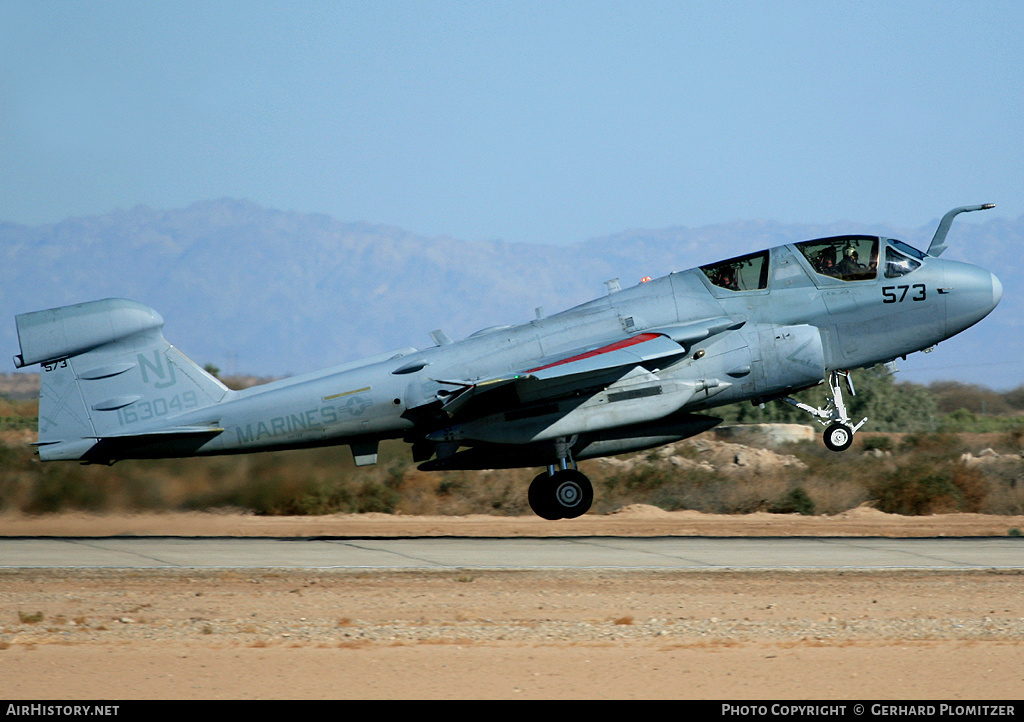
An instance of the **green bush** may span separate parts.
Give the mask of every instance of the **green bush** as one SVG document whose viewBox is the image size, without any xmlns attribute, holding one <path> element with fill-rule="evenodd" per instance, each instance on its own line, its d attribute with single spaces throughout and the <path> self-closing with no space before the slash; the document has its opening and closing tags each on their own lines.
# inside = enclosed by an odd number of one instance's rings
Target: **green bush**
<svg viewBox="0 0 1024 722">
<path fill-rule="evenodd" d="M 815 506 L 813 501 L 807 492 L 800 486 L 796 486 L 789 491 L 784 495 L 773 505 L 769 507 L 768 511 L 772 513 L 789 514 L 814 515 L 815 511 Z"/>
<path fill-rule="evenodd" d="M 879 450 L 882 451 L 892 451 L 895 445 L 892 438 L 888 436 L 872 435 L 863 437 L 862 446 L 865 451 Z"/>
</svg>

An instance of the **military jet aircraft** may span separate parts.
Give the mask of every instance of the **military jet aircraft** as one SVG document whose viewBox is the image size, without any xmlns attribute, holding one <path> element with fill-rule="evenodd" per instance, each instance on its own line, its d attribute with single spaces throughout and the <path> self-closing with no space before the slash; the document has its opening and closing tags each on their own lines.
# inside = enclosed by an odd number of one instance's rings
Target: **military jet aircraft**
<svg viewBox="0 0 1024 722">
<path fill-rule="evenodd" d="M 783 400 L 804 410 L 824 426 L 824 444 L 835 452 L 847 449 L 866 419 L 854 422 L 847 413 L 841 387 L 850 370 L 887 362 L 929 348 L 980 321 L 999 303 L 1003 287 L 992 273 L 969 264 L 940 259 L 951 222 L 957 214 L 994 207 L 990 204 L 955 208 L 944 216 L 926 253 L 895 239 L 864 235 L 848 235 L 797 242 L 676 273 L 624 289 L 612 281 L 605 296 L 557 314 L 518 325 L 485 329 L 455 343 L 438 330 L 429 349 L 406 348 L 321 371 L 242 390 L 230 390 L 164 340 L 159 313 L 130 300 L 109 299 L 17 315 L 20 349 L 15 366 L 42 365 L 38 452 L 41 459 L 109 463 L 122 459 L 196 456 L 348 444 L 358 465 L 375 464 L 380 440 L 404 438 L 422 470 L 544 467 L 527 492 L 532 509 L 544 519 L 575 518 L 590 509 L 594 490 L 577 461 L 656 447 L 698 434 L 722 421 L 702 412 L 731 402 Z M 796 402 L 791 393 L 825 383 L 829 401 L 823 409 Z"/>
</svg>

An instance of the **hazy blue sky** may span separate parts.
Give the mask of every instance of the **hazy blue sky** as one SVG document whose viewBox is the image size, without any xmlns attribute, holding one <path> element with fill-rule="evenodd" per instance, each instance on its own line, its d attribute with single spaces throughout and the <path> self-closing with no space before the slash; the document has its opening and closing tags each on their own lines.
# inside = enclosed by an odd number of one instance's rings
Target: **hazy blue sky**
<svg viewBox="0 0 1024 722">
<path fill-rule="evenodd" d="M 995 201 L 998 216 L 1024 215 L 1024 2 L 1000 2 L 490 2 L 185 2 L 70 2 L 3 0 L 0 4 L 0 220 L 34 224 L 144 204 L 163 209 L 228 195 L 282 209 L 323 212 L 341 220 L 396 224 L 418 234 L 539 242 L 570 242 L 636 227 L 693 226 L 755 218 L 792 222 L 853 221 L 915 227 L 929 223 L 952 206 Z"/>
</svg>

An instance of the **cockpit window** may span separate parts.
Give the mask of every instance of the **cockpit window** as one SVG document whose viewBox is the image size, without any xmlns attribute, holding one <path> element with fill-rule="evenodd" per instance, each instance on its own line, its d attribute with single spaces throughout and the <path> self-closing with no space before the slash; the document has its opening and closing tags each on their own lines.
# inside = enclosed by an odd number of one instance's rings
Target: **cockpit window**
<svg viewBox="0 0 1024 722">
<path fill-rule="evenodd" d="M 817 273 L 846 281 L 870 280 L 877 277 L 878 251 L 879 238 L 871 237 L 849 236 L 806 241 L 795 245 L 801 252 Z"/>
<path fill-rule="evenodd" d="M 886 278 L 897 278 L 908 274 L 920 267 L 921 263 L 900 253 L 896 252 L 893 248 L 887 248 L 885 257 L 886 261 L 884 274 Z"/>
<path fill-rule="evenodd" d="M 768 250 L 757 253 L 743 256 L 700 267 L 708 279 L 716 286 L 733 291 L 745 291 L 766 289 L 768 284 L 769 256 Z"/>
<path fill-rule="evenodd" d="M 888 242 L 890 246 L 894 247 L 906 255 L 918 260 L 922 260 L 925 258 L 925 254 L 913 247 L 901 241 L 894 239 L 889 239 Z"/>
</svg>

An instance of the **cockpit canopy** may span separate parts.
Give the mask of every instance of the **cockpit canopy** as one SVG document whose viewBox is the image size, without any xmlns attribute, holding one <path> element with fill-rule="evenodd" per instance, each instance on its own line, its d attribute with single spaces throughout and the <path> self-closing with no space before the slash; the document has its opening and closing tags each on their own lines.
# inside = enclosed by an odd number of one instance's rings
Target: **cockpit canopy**
<svg viewBox="0 0 1024 722">
<path fill-rule="evenodd" d="M 884 242 L 884 278 L 898 278 L 911 273 L 921 266 L 925 254 L 899 240 L 881 238 L 874 236 L 849 235 L 810 240 L 794 244 L 817 274 L 846 282 L 872 280 L 878 278 L 879 252 Z M 751 291 L 767 289 L 769 280 L 770 252 L 766 250 L 699 267 L 713 286 L 731 291 Z"/>
</svg>

